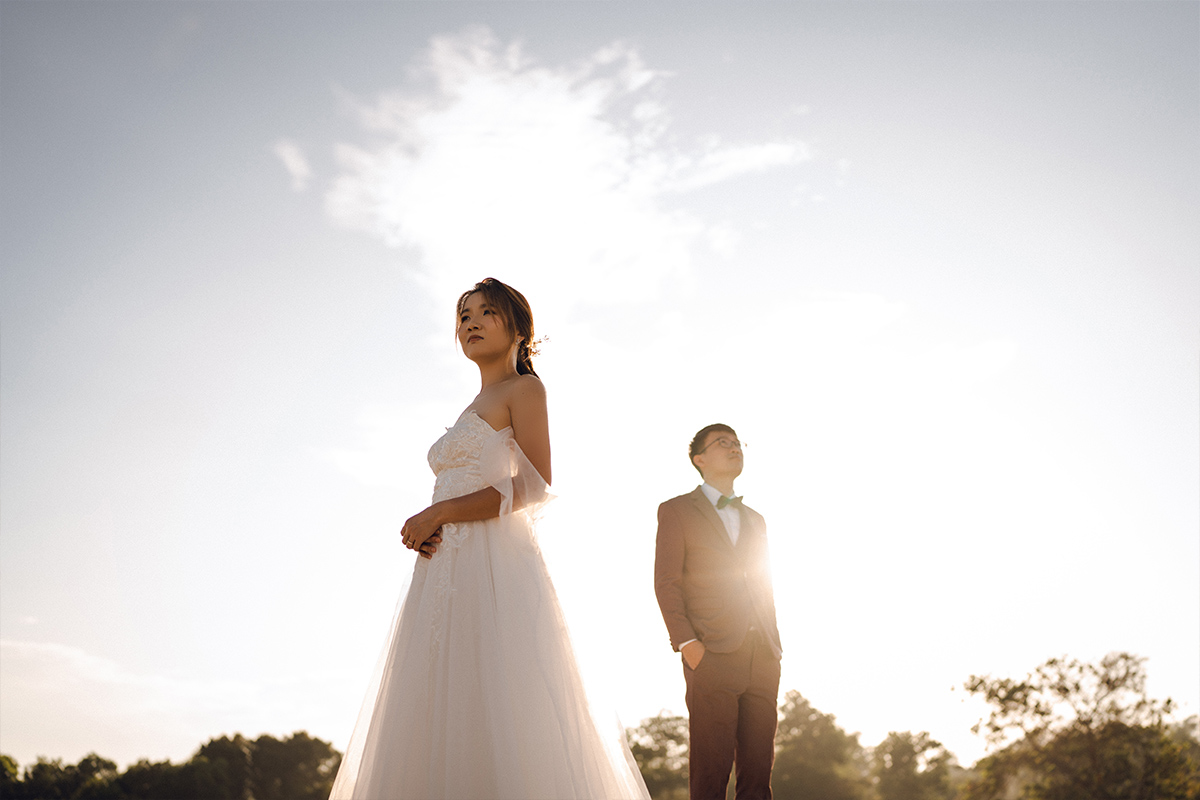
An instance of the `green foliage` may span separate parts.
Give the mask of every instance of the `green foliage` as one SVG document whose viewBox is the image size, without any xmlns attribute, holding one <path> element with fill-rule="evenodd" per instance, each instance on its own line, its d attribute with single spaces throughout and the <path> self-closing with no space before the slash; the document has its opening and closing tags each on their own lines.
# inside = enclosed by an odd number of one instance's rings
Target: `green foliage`
<svg viewBox="0 0 1200 800">
<path fill-rule="evenodd" d="M 688 752 L 689 738 L 687 717 L 671 716 L 662 711 L 658 716 L 646 719 L 636 728 L 627 730 L 627 735 L 632 753 L 653 800 L 685 800 L 688 796 Z"/>
<path fill-rule="evenodd" d="M 109 796 L 107 788 L 117 776 L 116 764 L 91 752 L 76 765 L 63 765 L 61 759 L 50 760 L 43 758 L 26 768 L 23 780 L 16 780 L 16 762 L 6 756 L 5 772 L 8 776 L 0 786 L 3 790 L 0 797 L 17 799 L 42 800 L 98 800 Z M 9 763 L 12 768 L 10 775 Z"/>
<path fill-rule="evenodd" d="M 1200 797 L 1196 790 L 1198 765 L 1189 758 L 1185 745 L 1173 737 L 1163 718 L 1172 708 L 1171 700 L 1157 701 L 1146 696 L 1144 660 L 1127 653 L 1113 653 L 1094 665 L 1066 659 L 1051 659 L 1021 680 L 974 676 L 964 685 L 971 693 L 982 695 L 993 709 L 973 730 L 983 730 L 990 744 L 999 749 L 978 763 L 979 777 L 965 787 L 964 800 L 1018 797 L 1030 800 L 1187 800 Z"/>
<path fill-rule="evenodd" d="M 128 796 L 123 792 L 118 784 L 99 777 L 94 777 L 88 779 L 72 797 L 72 800 L 128 800 Z"/>
<path fill-rule="evenodd" d="M 263 736 L 256 740 L 253 746 L 252 771 L 255 800 L 324 800 L 329 796 L 337 769 L 340 763 L 340 755 L 326 742 L 310 737 L 306 732 L 298 732 L 282 742 L 269 736 Z"/>
<path fill-rule="evenodd" d="M 198 750 L 193 760 L 203 759 L 212 765 L 215 772 L 214 779 L 217 786 L 217 793 L 213 796 L 219 800 L 249 800 L 252 796 L 251 774 L 252 768 L 251 760 L 253 745 L 239 734 L 230 739 L 226 736 L 211 740 Z"/>
<path fill-rule="evenodd" d="M 879 800 L 949 800 L 954 794 L 950 776 L 954 758 L 940 743 L 932 739 L 928 733 L 891 732 L 884 741 L 874 748 L 872 756 L 872 774 Z"/>
<path fill-rule="evenodd" d="M 862 800 L 870 795 L 865 757 L 856 735 L 848 734 L 835 724 L 835 716 L 817 711 L 799 692 L 789 691 L 780 708 L 780 720 L 776 738 L 776 757 L 772 780 L 773 795 L 778 800 Z"/>
<path fill-rule="evenodd" d="M 0 754 L 0 797 L 7 797 L 14 796 L 14 788 L 19 782 L 19 766 L 15 759 L 5 754 Z"/>
<path fill-rule="evenodd" d="M 118 775 L 117 764 L 92 753 L 85 757 L 73 768 L 82 782 L 71 796 L 73 800 L 123 800 L 125 796 L 114 782 Z"/>
<path fill-rule="evenodd" d="M 61 759 L 50 760 L 40 757 L 36 763 L 26 768 L 21 785 L 22 793 L 15 796 L 48 800 L 66 800 L 71 797 L 81 784 L 73 767 L 63 767 Z"/>
<path fill-rule="evenodd" d="M 17 780 L 17 763 L 7 756 L 0 756 L 0 800 L 326 800 L 341 757 L 332 746 L 301 731 L 282 741 L 265 735 L 251 743 L 239 735 L 210 740 L 188 761 L 180 764 L 141 760 L 119 774 L 115 763 L 91 753 L 74 766 L 63 766 L 60 760 L 41 759 L 25 769 L 24 779 Z"/>
<path fill-rule="evenodd" d="M 173 764 L 168 761 L 158 762 L 140 761 L 130 767 L 116 782 L 129 800 L 147 798 L 171 798 L 179 800 L 224 800 L 230 796 L 223 791 L 220 767 L 201 756 L 194 756 L 190 761 L 180 764 Z"/>
<path fill-rule="evenodd" d="M 1191 774 L 1188 780 L 1188 787 L 1186 796 L 1190 798 L 1200 798 L 1200 717 L 1193 716 L 1170 727 L 1169 735 L 1173 743 L 1179 747 L 1183 756 L 1192 766 Z"/>
<path fill-rule="evenodd" d="M 128 798 L 147 798 L 157 796 L 161 793 L 172 792 L 179 792 L 181 789 L 176 778 L 179 768 L 168 761 L 153 763 L 144 759 L 132 765 L 118 778 L 118 784 Z M 175 796 L 166 794 L 160 796 Z"/>
</svg>

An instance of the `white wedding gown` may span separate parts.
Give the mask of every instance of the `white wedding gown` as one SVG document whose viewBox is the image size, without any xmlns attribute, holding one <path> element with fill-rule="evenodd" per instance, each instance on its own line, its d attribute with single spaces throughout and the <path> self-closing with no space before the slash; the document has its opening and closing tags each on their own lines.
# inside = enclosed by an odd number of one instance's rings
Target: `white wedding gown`
<svg viewBox="0 0 1200 800">
<path fill-rule="evenodd" d="M 446 798 L 452 800 L 606 798 L 649 798 L 618 723 L 603 726 L 593 718 L 558 601 L 533 533 L 533 515 L 548 498 L 545 483 L 520 450 L 509 427 L 499 432 L 469 410 L 431 448 L 428 459 L 436 475 L 435 502 L 492 486 L 502 494 L 501 516 L 487 520 L 443 526 L 443 540 L 432 560 L 417 559 L 409 591 L 399 611 L 333 787 L 331 800 L 386 800 Z"/>
</svg>

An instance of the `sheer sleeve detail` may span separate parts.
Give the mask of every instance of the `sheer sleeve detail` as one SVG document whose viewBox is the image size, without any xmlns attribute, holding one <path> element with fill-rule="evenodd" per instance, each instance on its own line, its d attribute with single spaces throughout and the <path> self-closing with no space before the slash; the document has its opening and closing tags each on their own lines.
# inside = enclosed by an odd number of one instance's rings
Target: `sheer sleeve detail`
<svg viewBox="0 0 1200 800">
<path fill-rule="evenodd" d="M 501 494 L 500 517 L 519 511 L 532 517 L 548 502 L 553 499 L 543 478 L 519 447 L 510 428 L 496 433 L 485 442 L 480 457 L 481 478 Z"/>
</svg>

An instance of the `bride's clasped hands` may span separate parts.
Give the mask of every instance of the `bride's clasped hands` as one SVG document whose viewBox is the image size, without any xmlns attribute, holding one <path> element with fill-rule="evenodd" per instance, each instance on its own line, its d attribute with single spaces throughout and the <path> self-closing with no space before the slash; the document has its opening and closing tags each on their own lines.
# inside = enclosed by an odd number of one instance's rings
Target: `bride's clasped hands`
<svg viewBox="0 0 1200 800">
<path fill-rule="evenodd" d="M 434 506 L 430 506 L 407 520 L 400 531 L 404 545 L 411 550 L 416 550 L 421 557 L 429 559 L 437 552 L 437 546 L 442 540 L 441 533 L 442 523 Z"/>
</svg>

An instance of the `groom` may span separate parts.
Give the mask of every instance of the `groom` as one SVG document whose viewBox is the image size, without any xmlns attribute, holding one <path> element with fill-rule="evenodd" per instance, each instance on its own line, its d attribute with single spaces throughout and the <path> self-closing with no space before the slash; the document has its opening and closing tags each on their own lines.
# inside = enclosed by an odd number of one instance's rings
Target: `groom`
<svg viewBox="0 0 1200 800">
<path fill-rule="evenodd" d="M 690 493 L 666 501 L 659 507 L 654 586 L 673 649 L 682 652 L 690 735 L 689 791 L 691 800 L 723 800 L 735 759 L 737 800 L 770 799 L 781 650 L 769 570 L 764 518 L 733 495 L 733 483 L 743 468 L 742 444 L 731 427 L 718 423 L 699 430 L 689 447 L 690 458 L 705 482 Z"/>
</svg>

